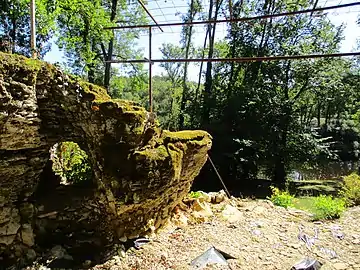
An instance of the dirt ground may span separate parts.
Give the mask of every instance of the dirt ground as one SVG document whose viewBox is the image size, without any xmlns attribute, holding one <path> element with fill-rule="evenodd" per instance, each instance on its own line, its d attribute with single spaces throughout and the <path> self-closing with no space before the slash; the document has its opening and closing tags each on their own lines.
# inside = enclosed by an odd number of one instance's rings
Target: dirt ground
<svg viewBox="0 0 360 270">
<path fill-rule="evenodd" d="M 307 257 L 316 259 L 323 264 L 321 270 L 332 269 L 360 269 L 360 207 L 348 209 L 339 220 L 323 222 L 312 222 L 308 213 L 294 209 L 286 209 L 275 206 L 270 201 L 260 200 L 248 200 L 232 199 L 216 204 L 206 203 L 205 209 L 200 208 L 198 213 L 192 208 L 180 210 L 176 213 L 172 221 L 163 229 L 150 237 L 151 242 L 142 246 L 139 250 L 131 249 L 126 252 L 122 251 L 118 252 L 119 255 L 101 265 L 97 265 L 92 269 L 129 270 L 197 269 L 190 264 L 192 260 L 213 246 L 235 257 L 237 259 L 228 259 L 228 265 L 213 264 L 201 269 L 290 269 L 297 262 Z M 307 246 L 306 242 L 299 239 L 300 227 L 306 236 L 313 237 L 318 232 L 317 240 Z M 230 215 L 224 213 L 230 209 Z"/>
</svg>

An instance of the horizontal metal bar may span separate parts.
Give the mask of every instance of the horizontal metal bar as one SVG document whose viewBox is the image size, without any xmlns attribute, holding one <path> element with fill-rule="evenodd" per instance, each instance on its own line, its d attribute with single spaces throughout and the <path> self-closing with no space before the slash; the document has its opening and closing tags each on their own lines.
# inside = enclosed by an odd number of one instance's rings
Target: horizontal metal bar
<svg viewBox="0 0 360 270">
<path fill-rule="evenodd" d="M 200 58 L 184 59 L 185 58 L 177 59 L 151 59 L 151 63 L 167 63 L 171 62 L 175 63 L 190 62 L 252 62 L 269 61 L 286 60 L 309 59 L 322 58 L 341 57 L 356 56 L 360 56 L 360 52 L 351 52 L 349 53 L 343 53 L 321 54 L 298 55 L 280 56 L 276 56 L 254 57 L 228 58 L 222 58 L 204 59 Z M 150 61 L 146 59 L 137 59 L 135 60 L 118 60 L 104 61 L 110 63 L 147 63 Z"/>
<path fill-rule="evenodd" d="M 103 30 L 126 29 L 140 28 L 159 27 L 183 26 L 191 25 L 195 25 L 208 24 L 216 23 L 241 22 L 255 20 L 259 19 L 262 20 L 272 18 L 287 16 L 302 14 L 307 13 L 312 13 L 330 10 L 356 6 L 360 5 L 360 2 L 351 3 L 339 5 L 325 7 L 315 8 L 304 10 L 274 14 L 258 16 L 250 17 L 238 18 L 218 20 L 198 21 L 189 22 L 169 23 L 164 23 L 153 25 L 130 25 L 126 26 L 104 27 Z"/>
</svg>

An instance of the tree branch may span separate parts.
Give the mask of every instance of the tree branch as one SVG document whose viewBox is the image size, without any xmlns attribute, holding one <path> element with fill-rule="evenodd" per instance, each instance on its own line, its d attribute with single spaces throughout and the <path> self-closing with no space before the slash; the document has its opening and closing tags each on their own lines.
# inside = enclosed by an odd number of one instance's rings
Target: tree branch
<svg viewBox="0 0 360 270">
<path fill-rule="evenodd" d="M 293 101 L 293 103 L 297 100 L 306 89 L 308 85 L 310 78 L 310 76 L 308 75 L 304 84 L 295 96 L 292 101 Z"/>
</svg>

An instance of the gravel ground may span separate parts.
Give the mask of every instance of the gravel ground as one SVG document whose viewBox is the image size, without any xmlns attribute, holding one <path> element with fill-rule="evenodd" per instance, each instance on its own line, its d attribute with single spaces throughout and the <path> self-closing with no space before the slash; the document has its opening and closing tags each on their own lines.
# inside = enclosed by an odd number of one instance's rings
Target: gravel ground
<svg viewBox="0 0 360 270">
<path fill-rule="evenodd" d="M 212 246 L 237 258 L 228 260 L 228 265 L 220 265 L 214 264 L 202 269 L 270 269 L 290 269 L 295 263 L 304 258 L 308 257 L 316 259 L 322 263 L 322 270 L 331 269 L 360 269 L 360 207 L 351 208 L 338 220 L 326 222 L 310 222 L 310 214 L 299 210 L 282 208 L 274 206 L 268 201 L 231 199 L 217 204 L 204 203 L 211 207 L 213 215 L 207 217 L 208 213 L 202 216 L 203 211 L 196 211 L 191 208 L 177 211 L 172 220 L 165 228 L 150 237 L 151 242 L 143 246 L 138 250 L 130 249 L 126 253 L 122 251 L 116 256 L 102 265 L 97 265 L 92 269 L 128 270 L 195 269 L 190 264 L 193 259 L 200 255 Z M 306 243 L 298 239 L 300 227 L 306 235 L 312 238 L 317 230 L 319 236 L 314 241 L 314 245 L 307 247 Z M 224 211 L 229 206 L 236 211 L 230 220 L 225 220 Z"/>
</svg>

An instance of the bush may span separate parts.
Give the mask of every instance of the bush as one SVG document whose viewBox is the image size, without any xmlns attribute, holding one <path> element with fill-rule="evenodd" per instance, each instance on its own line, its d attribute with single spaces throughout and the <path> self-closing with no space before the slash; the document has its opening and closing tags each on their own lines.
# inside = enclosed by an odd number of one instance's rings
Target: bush
<svg viewBox="0 0 360 270">
<path fill-rule="evenodd" d="M 340 198 L 334 198 L 330 196 L 321 195 L 318 197 L 314 198 L 314 220 L 318 220 L 331 219 L 339 218 L 344 210 L 345 210 L 345 200 Z"/>
<path fill-rule="evenodd" d="M 269 198 L 275 205 L 287 208 L 288 207 L 292 207 L 294 206 L 293 201 L 294 203 L 294 196 L 290 195 L 290 193 L 286 191 L 281 191 L 277 188 L 273 187 L 270 187 L 272 192 L 272 194 L 270 198 Z"/>
<path fill-rule="evenodd" d="M 342 188 L 341 194 L 345 199 L 347 204 L 351 206 L 356 205 L 360 205 L 360 177 L 356 172 L 344 177 L 344 184 Z"/>
<path fill-rule="evenodd" d="M 87 154 L 79 146 L 79 145 L 73 142 L 62 142 L 62 143 L 55 145 L 50 158 L 53 162 L 53 169 L 54 173 L 58 175 L 63 179 L 62 182 L 67 184 L 74 183 L 80 183 L 91 179 L 92 175 L 92 170 L 88 158 Z"/>
</svg>

